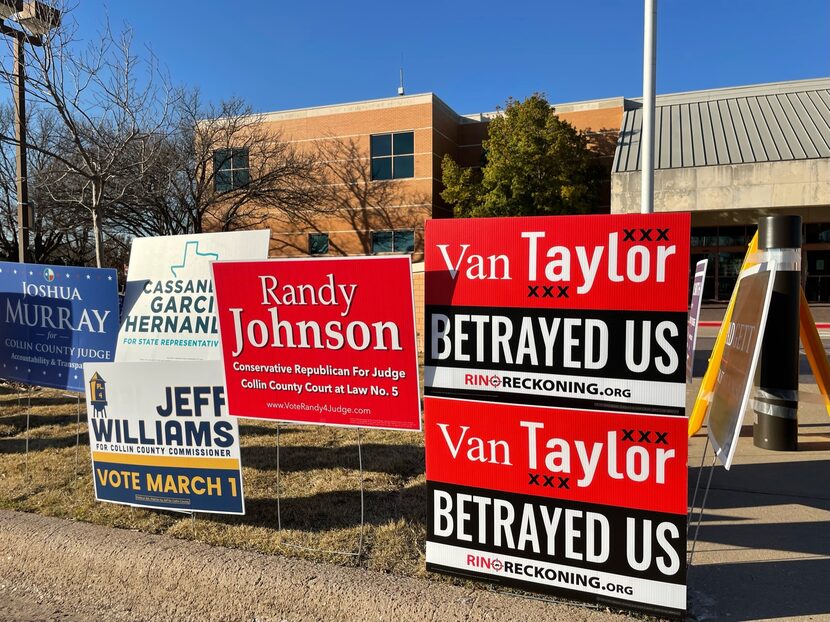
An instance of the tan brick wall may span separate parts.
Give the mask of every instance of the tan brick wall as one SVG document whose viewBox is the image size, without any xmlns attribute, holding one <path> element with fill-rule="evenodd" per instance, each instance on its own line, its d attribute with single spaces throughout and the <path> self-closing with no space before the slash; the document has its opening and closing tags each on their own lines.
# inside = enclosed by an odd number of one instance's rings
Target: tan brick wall
<svg viewBox="0 0 830 622">
<path fill-rule="evenodd" d="M 268 223 L 272 231 L 272 255 L 307 255 L 309 232 L 327 233 L 330 237 L 330 255 L 365 254 L 371 252 L 371 231 L 413 229 L 416 245 L 413 261 L 422 261 L 424 221 L 429 218 L 451 217 L 452 213 L 441 198 L 441 160 L 447 153 L 463 166 L 478 166 L 481 162 L 481 142 L 486 136 L 488 121 L 460 117 L 433 95 L 417 95 L 400 98 L 276 113 L 264 115 L 265 126 L 273 130 L 275 139 L 287 142 L 305 153 L 325 153 L 335 167 L 347 167 L 361 179 L 370 179 L 370 135 L 411 130 L 414 134 L 414 177 L 410 179 L 346 184 L 338 181 L 327 186 L 336 196 L 331 203 L 319 205 L 316 213 L 307 212 L 290 219 L 275 213 Z M 607 106 L 595 109 L 573 110 L 566 106 L 566 110 L 559 115 L 579 129 L 591 132 L 592 144 L 609 168 L 623 111 L 622 106 Z M 610 186 L 606 203 L 610 204 Z"/>
<path fill-rule="evenodd" d="M 416 245 L 413 260 L 420 261 L 423 255 L 423 222 L 432 215 L 435 203 L 436 168 L 433 153 L 433 96 L 416 96 L 396 100 L 278 113 L 265 116 L 266 127 L 272 128 L 275 136 L 307 153 L 323 154 L 333 166 L 355 178 L 370 181 L 347 185 L 338 179 L 327 186 L 336 196 L 331 203 L 319 205 L 316 213 L 310 211 L 291 219 L 276 214 L 268 223 L 272 230 L 272 255 L 298 255 L 307 254 L 309 232 L 329 233 L 329 255 L 365 254 L 371 251 L 371 232 L 379 230 L 414 230 Z M 414 177 L 408 179 L 371 182 L 370 135 L 411 130 L 414 135 Z"/>
<path fill-rule="evenodd" d="M 424 287 L 425 273 L 422 271 L 413 271 L 413 290 L 415 310 L 415 323 L 417 338 L 417 344 L 420 362 L 423 362 L 424 346 L 424 329 L 425 307 Z"/>
</svg>

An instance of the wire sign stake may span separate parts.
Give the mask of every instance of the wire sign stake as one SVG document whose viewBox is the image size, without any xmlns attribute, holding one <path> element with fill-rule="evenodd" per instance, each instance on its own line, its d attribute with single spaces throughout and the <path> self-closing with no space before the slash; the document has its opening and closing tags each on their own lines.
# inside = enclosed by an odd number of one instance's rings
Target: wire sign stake
<svg viewBox="0 0 830 622">
<path fill-rule="evenodd" d="M 281 501 L 280 436 L 280 427 L 278 423 L 276 437 L 276 474 L 277 484 L 276 488 L 277 512 L 277 527 L 280 534 L 280 544 L 299 550 L 321 553 L 342 555 L 351 557 L 360 558 L 362 554 L 365 530 L 365 477 L 362 456 L 361 429 L 356 427 L 360 489 L 360 510 L 359 539 L 356 551 L 352 551 L 336 549 L 324 549 L 316 547 L 310 547 L 287 541 L 282 533 L 284 530 L 281 515 Z"/>
</svg>

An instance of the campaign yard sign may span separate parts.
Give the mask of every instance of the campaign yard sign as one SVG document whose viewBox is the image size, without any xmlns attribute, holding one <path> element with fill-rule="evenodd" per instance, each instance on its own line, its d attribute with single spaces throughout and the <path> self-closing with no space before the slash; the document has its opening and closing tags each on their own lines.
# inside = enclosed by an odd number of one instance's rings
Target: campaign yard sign
<svg viewBox="0 0 830 622">
<path fill-rule="evenodd" d="M 687 331 L 686 364 L 686 381 L 691 382 L 693 378 L 694 356 L 699 325 L 700 312 L 706 273 L 709 260 L 705 259 L 700 261 L 696 264 L 693 282 L 692 293 L 688 322 Z"/>
<path fill-rule="evenodd" d="M 118 328 L 118 302 L 116 270 L 106 269 L 0 262 L 0 377 L 28 384 L 80 392 L 84 391 L 83 365 L 86 361 L 105 362 L 113 359 Z"/>
<path fill-rule="evenodd" d="M 86 396 L 93 476 L 96 500 L 164 510 L 236 514 L 244 514 L 244 504 L 237 419 L 228 416 L 221 363 L 217 361 L 191 362 L 87 363 L 83 369 L 89 389 Z"/>
<path fill-rule="evenodd" d="M 140 238 L 133 240 L 124 302 L 115 360 L 121 362 L 157 360 L 219 360 L 221 356 L 213 286 L 210 269 L 210 261 L 234 259 L 262 259 L 268 257 L 270 230 L 258 230 Z"/>
<path fill-rule="evenodd" d="M 685 351 L 690 222 L 687 214 L 663 214 L 428 221 L 426 231 L 426 300 L 425 437 L 429 515 L 426 557 L 428 569 L 669 615 L 680 615 L 686 608 L 687 445 L 685 411 Z"/>
<path fill-rule="evenodd" d="M 435 220 L 427 222 L 425 255 L 426 287 L 426 311 L 425 394 L 429 395 L 572 408 L 678 415 L 685 413 L 685 349 L 689 247 L 689 214 L 679 214 Z"/>
<path fill-rule="evenodd" d="M 685 418 L 567 410 L 427 397 L 425 429 L 428 507 L 427 569 L 489 580 L 526 589 L 548 591 L 582 599 L 639 605 L 653 611 L 672 612 L 686 609 L 686 469 Z"/>
<path fill-rule="evenodd" d="M 296 259 L 275 259 L 253 262 L 214 262 L 213 268 L 229 407 L 231 415 L 316 424 L 410 430 L 421 430 L 411 265 L 409 256 Z"/>
<path fill-rule="evenodd" d="M 709 407 L 708 436 L 718 458 L 726 469 L 730 468 L 737 446 L 743 419 L 749 400 L 767 321 L 776 269 L 773 262 L 754 265 L 740 273 L 736 287 L 735 303 L 727 334 L 717 380 L 713 389 Z"/>
</svg>

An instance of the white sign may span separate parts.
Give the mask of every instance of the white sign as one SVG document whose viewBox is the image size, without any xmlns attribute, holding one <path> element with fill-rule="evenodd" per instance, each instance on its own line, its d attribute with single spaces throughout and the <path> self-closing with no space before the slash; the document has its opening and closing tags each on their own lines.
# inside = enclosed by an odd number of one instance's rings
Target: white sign
<svg viewBox="0 0 830 622">
<path fill-rule="evenodd" d="M 700 312 L 706 273 L 709 260 L 705 259 L 697 262 L 694 275 L 692 297 L 688 319 L 687 334 L 686 377 L 686 382 L 691 384 L 693 376 L 694 357 L 699 324 Z"/>
<path fill-rule="evenodd" d="M 238 419 L 227 414 L 223 369 L 219 361 L 195 362 L 85 363 L 84 368 L 90 444 L 96 500 L 165 510 L 245 514 L 241 472 Z"/>
<path fill-rule="evenodd" d="M 737 447 L 745 411 L 748 404 L 766 326 L 776 269 L 774 261 L 749 267 L 740 273 L 736 286 L 735 301 L 716 383 L 713 390 L 708 412 L 708 436 L 718 458 L 728 471 L 730 467 Z"/>
<path fill-rule="evenodd" d="M 140 238 L 133 240 L 127 283 L 115 356 L 116 362 L 172 360 L 221 360 L 221 355 L 213 282 L 209 262 L 219 260 L 252 260 L 268 258 L 270 230 L 246 231 Z"/>
</svg>

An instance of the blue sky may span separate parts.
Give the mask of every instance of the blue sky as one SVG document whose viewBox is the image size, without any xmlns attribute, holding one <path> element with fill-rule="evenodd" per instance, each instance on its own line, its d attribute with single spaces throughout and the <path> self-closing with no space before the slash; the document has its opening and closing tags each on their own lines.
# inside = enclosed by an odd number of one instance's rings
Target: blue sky
<svg viewBox="0 0 830 622">
<path fill-rule="evenodd" d="M 395 96 L 402 56 L 407 94 L 433 91 L 462 114 L 492 110 L 509 96 L 521 98 L 540 90 L 554 103 L 617 96 L 639 97 L 642 78 L 642 0 L 536 0 L 457 2 L 452 0 L 378 1 L 190 0 L 80 0 L 75 13 L 82 39 L 95 37 L 107 14 L 114 27 L 130 24 L 140 45 L 149 44 L 168 70 L 174 82 L 198 86 L 209 100 L 239 95 L 260 112 Z M 823 0 L 659 0 L 657 92 L 661 93 L 774 81 L 830 76 L 830 2 Z"/>
</svg>

